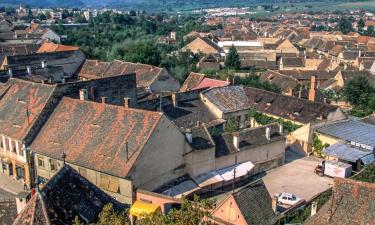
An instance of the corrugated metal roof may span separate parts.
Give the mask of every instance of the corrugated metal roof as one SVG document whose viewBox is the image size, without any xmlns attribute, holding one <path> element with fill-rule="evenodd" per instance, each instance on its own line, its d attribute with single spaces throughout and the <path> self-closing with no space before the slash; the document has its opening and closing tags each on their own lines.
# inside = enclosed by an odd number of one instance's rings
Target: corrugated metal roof
<svg viewBox="0 0 375 225">
<path fill-rule="evenodd" d="M 346 144 L 338 143 L 327 148 L 323 151 L 326 155 L 336 157 L 343 160 L 356 163 L 355 162 L 358 160 L 368 155 L 372 154 L 372 152 L 368 151 L 364 151 Z"/>
<path fill-rule="evenodd" d="M 320 133 L 325 134 L 344 140 L 370 146 L 375 147 L 375 125 L 370 124 L 355 120 L 350 120 L 342 122 L 333 124 L 322 127 L 317 130 Z"/>
</svg>

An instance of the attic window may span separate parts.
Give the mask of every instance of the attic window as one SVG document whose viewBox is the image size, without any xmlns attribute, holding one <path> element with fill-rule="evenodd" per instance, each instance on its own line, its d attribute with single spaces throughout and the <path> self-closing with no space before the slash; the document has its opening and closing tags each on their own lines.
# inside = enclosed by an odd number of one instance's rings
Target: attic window
<svg viewBox="0 0 375 225">
<path fill-rule="evenodd" d="M 270 74 L 268 78 L 269 80 L 273 80 L 275 76 L 272 74 Z"/>
<path fill-rule="evenodd" d="M 101 128 L 101 126 L 97 124 L 93 123 L 89 125 L 92 127 Z"/>
<path fill-rule="evenodd" d="M 255 103 L 257 104 L 262 101 L 263 98 L 261 96 L 257 96 L 254 100 Z"/>
<path fill-rule="evenodd" d="M 27 103 L 25 101 L 21 99 L 17 99 L 18 102 L 23 104 Z"/>
<path fill-rule="evenodd" d="M 274 102 L 276 98 L 275 98 L 271 99 L 271 100 L 267 102 L 268 107 L 269 106 Z"/>
<path fill-rule="evenodd" d="M 302 113 L 303 107 L 300 108 L 295 110 L 294 115 L 298 116 L 299 114 L 300 116 L 301 111 Z"/>
</svg>

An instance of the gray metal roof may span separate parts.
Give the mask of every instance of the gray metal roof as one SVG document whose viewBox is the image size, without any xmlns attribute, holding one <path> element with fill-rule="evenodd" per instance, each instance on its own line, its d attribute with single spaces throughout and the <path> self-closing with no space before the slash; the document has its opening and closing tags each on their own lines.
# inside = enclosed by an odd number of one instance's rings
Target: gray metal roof
<svg viewBox="0 0 375 225">
<path fill-rule="evenodd" d="M 346 144 L 338 143 L 327 148 L 323 151 L 326 155 L 336 157 L 343 160 L 351 162 L 355 162 L 365 156 L 372 154 L 372 152 L 370 151 L 364 151 Z"/>
<path fill-rule="evenodd" d="M 375 147 L 375 125 L 370 124 L 355 120 L 348 120 L 346 121 L 324 126 L 318 129 L 317 128 L 317 132 L 335 137 L 346 141 L 358 143 L 364 145 Z"/>
</svg>

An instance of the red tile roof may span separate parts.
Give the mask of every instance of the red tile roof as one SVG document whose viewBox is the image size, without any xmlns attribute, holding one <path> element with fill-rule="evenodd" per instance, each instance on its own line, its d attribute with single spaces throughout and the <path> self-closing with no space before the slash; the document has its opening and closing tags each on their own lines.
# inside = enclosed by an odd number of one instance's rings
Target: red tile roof
<svg viewBox="0 0 375 225">
<path fill-rule="evenodd" d="M 83 65 L 81 71 L 79 72 L 79 76 L 84 78 L 93 79 L 98 79 L 104 77 L 108 77 L 135 73 L 137 81 L 137 87 L 149 88 L 156 79 L 160 78 L 164 71 L 167 73 L 164 68 L 162 68 L 150 65 L 138 63 L 134 63 L 117 60 L 115 60 L 112 62 L 102 62 L 95 60 L 86 60 Z M 170 75 L 168 79 L 173 79 Z"/>
<path fill-rule="evenodd" d="M 204 78 L 199 84 L 199 85 L 193 88 L 193 90 L 205 88 L 223 87 L 231 85 L 230 84 L 230 83 L 226 81 L 219 80 L 208 78 Z"/>
<path fill-rule="evenodd" d="M 81 100 L 67 98 L 63 98 L 30 147 L 39 154 L 61 159 L 62 154 L 64 149 L 67 162 L 89 168 L 119 177 L 125 177 L 128 173 L 157 125 L 162 115 L 158 112 L 139 110 Z"/>
<path fill-rule="evenodd" d="M 37 50 L 37 53 L 50 52 L 70 51 L 80 50 L 79 49 L 79 47 L 72 46 L 68 46 L 46 42 L 47 43 L 43 43 L 41 47 Z"/>
<path fill-rule="evenodd" d="M 371 183 L 361 182 L 349 179 L 335 178 L 333 188 L 333 194 L 330 200 L 313 216 L 308 218 L 303 224 L 306 225 L 341 225 L 364 224 L 374 224 L 375 218 L 375 184 Z"/>
<path fill-rule="evenodd" d="M 230 83 L 226 81 L 216 80 L 217 79 L 206 78 L 204 74 L 197 73 L 191 72 L 184 82 L 180 89 L 180 92 L 184 92 L 194 90 L 206 88 L 222 87 L 231 85 L 230 84 Z"/>
<path fill-rule="evenodd" d="M 47 104 L 53 93 L 56 87 L 57 86 L 41 84 L 16 79 L 12 79 L 6 84 L 7 86 L 0 99 L 0 133 L 2 134 L 18 140 L 23 140 L 27 135 L 30 129 Z"/>
</svg>

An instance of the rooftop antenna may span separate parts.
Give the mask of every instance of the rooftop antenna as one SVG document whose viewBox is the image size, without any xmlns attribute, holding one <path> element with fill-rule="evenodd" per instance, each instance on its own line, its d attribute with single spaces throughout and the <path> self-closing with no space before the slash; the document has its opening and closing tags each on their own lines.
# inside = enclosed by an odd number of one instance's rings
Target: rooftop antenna
<svg viewBox="0 0 375 225">
<path fill-rule="evenodd" d="M 129 159 L 129 155 L 128 142 L 126 142 L 126 156 L 127 162 Z"/>
<path fill-rule="evenodd" d="M 26 114 L 28 125 L 29 127 L 30 125 L 30 117 L 28 107 L 26 104 Z"/>
</svg>

